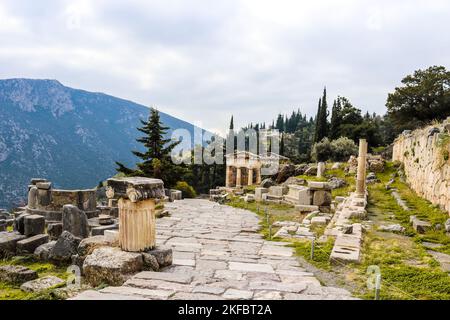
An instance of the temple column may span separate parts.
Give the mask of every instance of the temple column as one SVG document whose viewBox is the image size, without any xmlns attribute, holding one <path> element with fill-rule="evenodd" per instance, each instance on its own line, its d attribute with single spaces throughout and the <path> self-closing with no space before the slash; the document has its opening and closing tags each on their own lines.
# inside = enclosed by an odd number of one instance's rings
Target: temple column
<svg viewBox="0 0 450 320">
<path fill-rule="evenodd" d="M 258 186 L 261 182 L 261 168 L 256 168 L 256 184 L 258 184 Z"/>
<path fill-rule="evenodd" d="M 367 147 L 367 143 L 365 139 L 360 139 L 359 144 L 359 149 L 358 164 L 357 173 L 356 190 L 356 194 L 360 196 L 364 196 L 366 187 L 366 177 Z"/>
<path fill-rule="evenodd" d="M 236 187 L 239 188 L 241 187 L 241 169 L 242 168 L 238 167 L 236 169 Z"/>
<path fill-rule="evenodd" d="M 250 168 L 248 170 L 248 184 L 249 186 L 253 185 L 253 170 L 254 169 Z"/>
<path fill-rule="evenodd" d="M 231 170 L 230 166 L 226 166 L 226 179 L 225 183 L 226 187 L 230 187 L 230 178 Z"/>
<path fill-rule="evenodd" d="M 156 233 L 155 204 L 158 199 L 163 199 L 165 195 L 163 181 L 159 179 L 155 179 L 140 177 L 130 177 L 128 178 L 112 178 L 107 180 L 107 194 L 108 198 L 119 198 L 118 202 L 119 218 L 119 245 L 122 250 L 133 252 L 140 252 L 154 248 L 156 244 Z"/>
</svg>

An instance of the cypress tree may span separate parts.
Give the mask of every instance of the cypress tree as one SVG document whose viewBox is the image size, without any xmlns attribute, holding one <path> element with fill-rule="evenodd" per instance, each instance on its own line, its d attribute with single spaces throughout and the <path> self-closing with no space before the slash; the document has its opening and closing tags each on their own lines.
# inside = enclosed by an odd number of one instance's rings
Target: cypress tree
<svg viewBox="0 0 450 320">
<path fill-rule="evenodd" d="M 334 101 L 333 105 L 331 118 L 330 129 L 330 138 L 332 139 L 336 139 L 340 137 L 340 126 L 342 118 L 341 111 L 341 98 L 339 97 Z"/>
<path fill-rule="evenodd" d="M 173 163 L 171 159 L 171 152 L 175 146 L 180 142 L 174 142 L 169 139 L 165 139 L 164 136 L 169 128 L 163 126 L 160 120 L 159 112 L 152 107 L 150 115 L 147 121 L 141 120 L 142 127 L 136 128 L 145 135 L 135 140 L 145 146 L 145 152 L 136 151 L 132 151 L 133 154 L 143 161 L 136 163 L 137 169 L 131 169 L 119 162 L 115 162 L 118 167 L 115 170 L 128 176 L 141 176 L 162 179 L 165 185 L 170 188 L 174 186 L 184 172 L 182 167 Z"/>
<path fill-rule="evenodd" d="M 328 136 L 328 122 L 327 120 L 328 114 L 326 96 L 326 88 L 324 88 L 323 96 L 319 101 L 318 110 L 316 118 L 316 122 L 315 135 L 314 142 L 318 142 L 322 140 L 323 138 Z"/>
</svg>

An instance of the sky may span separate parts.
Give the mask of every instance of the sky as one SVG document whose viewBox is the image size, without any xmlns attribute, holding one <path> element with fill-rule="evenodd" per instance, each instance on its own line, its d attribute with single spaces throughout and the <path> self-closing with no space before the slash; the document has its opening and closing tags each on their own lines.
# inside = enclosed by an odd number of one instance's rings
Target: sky
<svg viewBox="0 0 450 320">
<path fill-rule="evenodd" d="M 65 85 L 90 91 L 102 92 L 150 106 L 218 133 L 226 132 L 232 114 L 237 128 L 252 122 L 270 122 L 280 113 L 290 113 L 298 109 L 310 116 L 315 115 L 319 97 L 326 85 L 329 106 L 337 95 L 346 96 L 356 106 L 364 111 L 384 114 L 387 94 L 393 91 L 405 75 L 432 65 L 450 66 L 450 0 L 367 1 L 363 0 L 317 1 L 281 0 L 167 0 L 163 1 L 133 0 L 124 1 L 110 0 L 31 1 L 1 0 L 0 8 L 0 78 L 31 78 L 56 79 Z"/>
</svg>

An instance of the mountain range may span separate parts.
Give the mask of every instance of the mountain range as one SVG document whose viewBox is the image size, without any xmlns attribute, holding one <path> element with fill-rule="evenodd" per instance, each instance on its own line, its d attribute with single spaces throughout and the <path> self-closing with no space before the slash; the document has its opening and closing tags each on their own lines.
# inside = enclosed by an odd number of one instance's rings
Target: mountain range
<svg viewBox="0 0 450 320">
<path fill-rule="evenodd" d="M 147 119 L 149 115 L 149 107 L 101 93 L 96 93 L 67 87 L 55 80 L 15 79 L 0 80 L 0 208 L 23 204 L 26 198 L 27 186 L 31 178 L 46 178 L 53 182 L 54 187 L 66 189 L 94 188 L 101 181 L 115 174 L 115 161 L 119 161 L 129 166 L 133 167 L 137 160 L 130 150 L 139 150 L 143 147 L 134 139 L 142 135 L 136 128 L 141 125 L 140 119 Z M 193 137 L 194 125 L 160 111 L 161 122 L 171 129 L 187 129 Z"/>
</svg>

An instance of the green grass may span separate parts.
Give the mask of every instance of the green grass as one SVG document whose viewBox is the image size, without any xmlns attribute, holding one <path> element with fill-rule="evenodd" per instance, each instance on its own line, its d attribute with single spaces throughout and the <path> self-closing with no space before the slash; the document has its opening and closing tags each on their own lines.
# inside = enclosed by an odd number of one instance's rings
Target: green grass
<svg viewBox="0 0 450 320">
<path fill-rule="evenodd" d="M 297 240 L 292 242 L 289 246 L 294 248 L 295 254 L 304 258 L 305 260 L 318 268 L 328 271 L 332 270 L 332 267 L 329 260 L 334 243 L 334 239 L 329 238 L 327 242 L 320 243 L 316 241 L 314 247 L 314 259 L 311 259 L 311 240 Z"/>
<path fill-rule="evenodd" d="M 444 246 L 433 250 L 444 252 L 450 251 L 450 238 L 442 231 L 431 230 L 423 235 L 417 234 L 412 228 L 409 222 L 410 215 L 415 215 L 434 224 L 443 223 L 449 216 L 426 200 L 419 197 L 404 183 L 397 178 L 392 187 L 396 188 L 401 197 L 408 205 L 410 212 L 399 206 L 389 191 L 385 190 L 385 185 L 397 170 L 392 163 L 388 162 L 385 171 L 376 175 L 382 182 L 368 185 L 369 194 L 368 209 L 370 219 L 384 224 L 391 223 L 399 223 L 407 229 L 404 236 L 380 233 L 373 230 L 369 231 L 364 237 L 363 258 L 362 264 L 358 268 L 357 277 L 362 289 L 361 298 L 373 299 L 373 292 L 369 292 L 363 285 L 367 278 L 366 274 L 367 266 L 374 265 L 380 267 L 382 279 L 382 286 L 380 294 L 380 299 L 450 299 L 450 278 L 446 272 L 441 271 L 439 263 L 428 254 L 421 242 L 426 241 L 444 244 Z"/>
<path fill-rule="evenodd" d="M 40 277 L 52 275 L 60 278 L 66 280 L 69 274 L 66 273 L 66 266 L 56 266 L 50 263 L 37 261 L 33 256 L 16 256 L 15 258 L 0 260 L 0 265 L 22 265 L 36 271 Z M 53 293 L 54 288 L 44 291 L 36 293 L 28 293 L 21 290 L 20 286 L 8 284 L 0 281 L 0 300 L 48 300 L 59 299 L 59 297 Z"/>
</svg>

